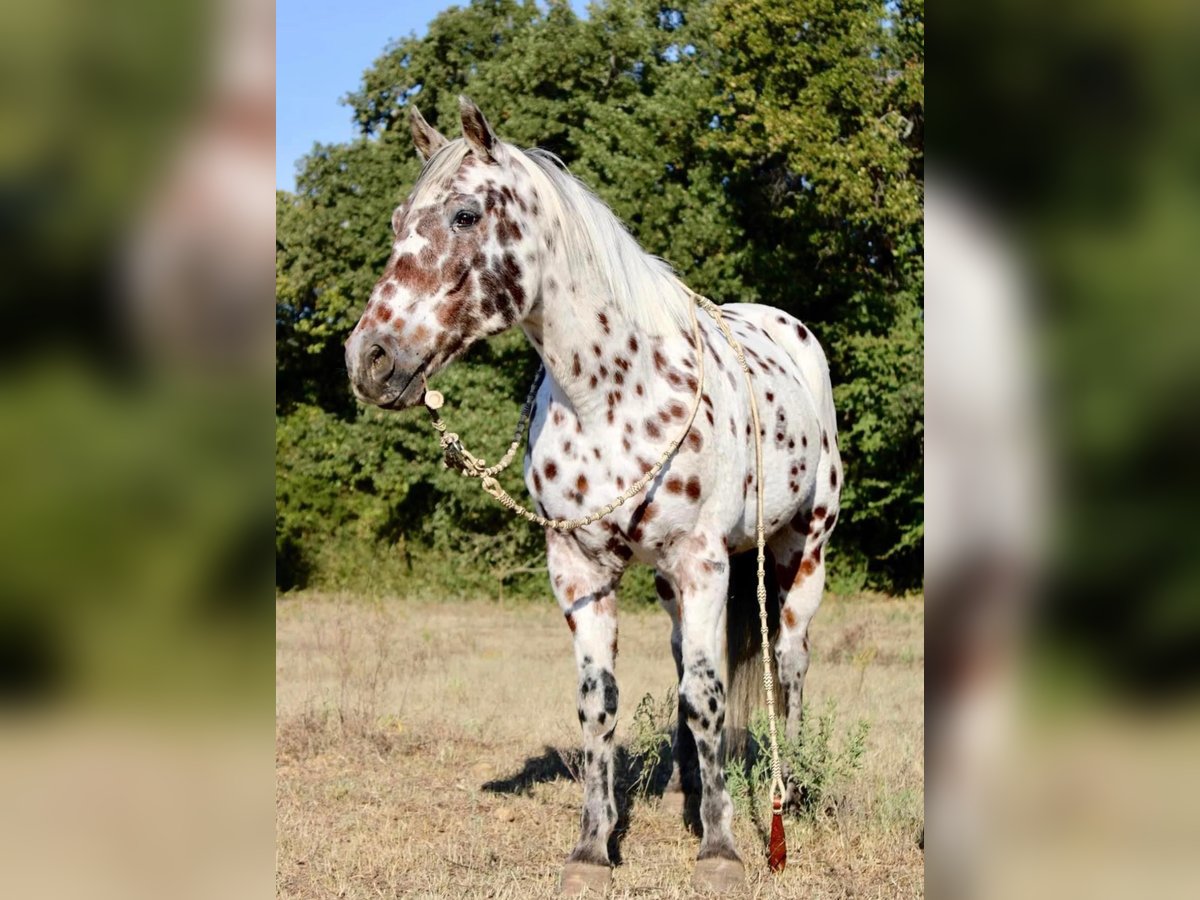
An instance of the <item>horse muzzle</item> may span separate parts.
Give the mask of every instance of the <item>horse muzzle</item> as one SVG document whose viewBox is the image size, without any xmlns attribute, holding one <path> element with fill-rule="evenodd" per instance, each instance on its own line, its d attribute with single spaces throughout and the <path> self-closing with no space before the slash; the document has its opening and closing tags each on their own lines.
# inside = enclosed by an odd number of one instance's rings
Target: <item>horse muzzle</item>
<svg viewBox="0 0 1200 900">
<path fill-rule="evenodd" d="M 424 391 L 425 362 L 389 347 L 386 342 L 368 339 L 358 341 L 352 340 L 347 347 L 346 354 L 347 369 L 354 393 L 360 401 L 388 409 L 406 409 L 418 404 Z"/>
</svg>

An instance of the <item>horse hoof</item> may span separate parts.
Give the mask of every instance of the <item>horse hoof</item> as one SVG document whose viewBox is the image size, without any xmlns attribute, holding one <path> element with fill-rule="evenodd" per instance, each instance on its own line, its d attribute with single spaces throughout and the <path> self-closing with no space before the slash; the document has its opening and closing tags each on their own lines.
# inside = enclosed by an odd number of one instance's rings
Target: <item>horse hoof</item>
<svg viewBox="0 0 1200 900">
<path fill-rule="evenodd" d="M 559 894 L 564 897 L 575 897 L 590 894 L 598 896 L 603 894 L 611 882 L 611 866 L 580 862 L 568 862 L 564 867 L 561 876 Z"/>
<path fill-rule="evenodd" d="M 682 790 L 678 790 L 674 791 L 668 790 L 662 796 L 660 803 L 660 809 L 666 813 L 677 817 L 683 814 L 685 807 L 685 795 Z"/>
<path fill-rule="evenodd" d="M 695 890 L 716 893 L 728 893 L 743 888 L 746 882 L 744 865 L 739 860 L 717 857 L 711 857 L 697 861 L 694 869 L 692 885 Z"/>
</svg>

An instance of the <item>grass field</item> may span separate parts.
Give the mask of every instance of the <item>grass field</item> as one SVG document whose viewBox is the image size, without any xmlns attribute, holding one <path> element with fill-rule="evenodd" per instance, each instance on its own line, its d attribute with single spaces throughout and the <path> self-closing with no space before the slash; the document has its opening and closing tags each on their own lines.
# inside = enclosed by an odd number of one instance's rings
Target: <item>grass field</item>
<svg viewBox="0 0 1200 900">
<path fill-rule="evenodd" d="M 277 605 L 277 895 L 282 898 L 479 897 L 553 897 L 560 868 L 577 835 L 581 790 L 571 774 L 579 737 L 575 711 L 575 672 L 568 631 L 554 604 L 437 603 L 303 594 L 282 597 Z M 924 894 L 924 859 L 918 843 L 923 822 L 923 606 L 920 600 L 830 597 L 814 622 L 806 699 L 817 709 L 835 699 L 840 730 L 863 718 L 871 724 L 866 755 L 836 811 L 811 823 L 789 822 L 789 868 L 779 877 L 766 872 L 763 841 L 749 816 L 738 815 L 734 831 L 750 877 L 746 897 L 916 897 Z M 699 840 L 652 798 L 631 802 L 610 897 L 691 897 L 688 881 Z M 617 743 L 627 743 L 633 710 L 643 695 L 664 696 L 674 683 L 666 614 L 650 609 L 621 612 L 618 672 L 621 696 Z"/>
</svg>

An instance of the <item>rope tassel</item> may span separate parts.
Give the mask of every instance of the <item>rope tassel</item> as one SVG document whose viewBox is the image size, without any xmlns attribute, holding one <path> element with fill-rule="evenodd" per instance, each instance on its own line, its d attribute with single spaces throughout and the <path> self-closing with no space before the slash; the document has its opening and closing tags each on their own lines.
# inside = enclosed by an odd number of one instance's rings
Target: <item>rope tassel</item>
<svg viewBox="0 0 1200 900">
<path fill-rule="evenodd" d="M 773 814 L 770 835 L 768 854 L 768 863 L 770 870 L 774 873 L 780 872 L 786 867 L 787 855 L 786 838 L 784 829 L 782 813 L 782 804 L 776 801 L 773 807 Z"/>
</svg>

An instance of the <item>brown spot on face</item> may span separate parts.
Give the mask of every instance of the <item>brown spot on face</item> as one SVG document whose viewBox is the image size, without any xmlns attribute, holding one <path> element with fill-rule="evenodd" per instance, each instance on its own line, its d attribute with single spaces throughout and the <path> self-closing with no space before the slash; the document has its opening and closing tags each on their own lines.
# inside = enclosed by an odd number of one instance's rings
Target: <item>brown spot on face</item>
<svg viewBox="0 0 1200 900">
<path fill-rule="evenodd" d="M 638 383 L 635 387 L 635 391 L 638 396 L 644 396 L 644 389 L 642 384 Z"/>
<path fill-rule="evenodd" d="M 701 436 L 697 431 L 693 430 L 689 432 L 686 441 L 688 448 L 695 452 L 699 452 L 704 444 Z"/>
<path fill-rule="evenodd" d="M 814 519 L 823 519 L 827 514 L 827 508 L 823 505 L 819 505 L 813 510 L 812 515 Z"/>
<path fill-rule="evenodd" d="M 639 345 L 636 336 L 631 335 L 629 339 L 628 344 L 630 351 L 634 353 L 637 353 Z"/>
<path fill-rule="evenodd" d="M 595 356 L 600 357 L 602 353 L 600 345 L 597 343 L 592 344 L 592 349 Z"/>
<path fill-rule="evenodd" d="M 535 470 L 532 475 L 532 479 L 534 486 L 535 492 L 540 493 L 542 489 L 542 484 L 541 477 L 537 471 Z"/>
<path fill-rule="evenodd" d="M 671 475 L 665 480 L 664 487 L 667 492 L 673 494 L 678 494 L 682 492 L 684 488 L 684 484 L 683 479 L 676 475 Z"/>
<path fill-rule="evenodd" d="M 827 433 L 823 429 L 822 434 L 822 440 L 821 438 L 822 449 L 828 452 L 830 448 L 829 446 L 828 437 Z"/>
<path fill-rule="evenodd" d="M 838 474 L 836 466 L 831 467 L 830 474 L 830 482 L 831 488 L 836 489 L 838 484 Z"/>
<path fill-rule="evenodd" d="M 382 299 L 390 299 L 394 294 L 396 289 L 394 283 L 390 281 L 384 281 L 379 288 L 379 292 Z"/>
<path fill-rule="evenodd" d="M 786 604 L 782 612 L 782 618 L 786 627 L 790 629 L 794 628 L 797 620 L 794 611 Z"/>
<path fill-rule="evenodd" d="M 571 372 L 574 377 L 579 377 L 581 374 L 581 362 L 578 353 L 573 353 Z"/>
<path fill-rule="evenodd" d="M 426 295 L 431 294 L 438 288 L 439 277 L 437 273 L 429 268 L 423 267 L 418 264 L 417 257 L 410 253 L 405 253 L 398 257 L 393 266 L 391 274 L 394 281 L 409 288 L 418 295 Z"/>
<path fill-rule="evenodd" d="M 598 321 L 605 335 L 611 334 L 608 317 L 603 311 L 598 314 Z"/>
<path fill-rule="evenodd" d="M 377 303 L 375 311 L 375 317 L 379 323 L 386 324 L 392 317 L 392 311 L 389 306 L 383 303 Z"/>
<path fill-rule="evenodd" d="M 555 425 L 561 425 L 565 419 L 564 414 L 561 409 L 556 408 L 552 414 L 552 420 Z"/>
<path fill-rule="evenodd" d="M 676 401 L 672 401 L 667 408 L 671 418 L 682 419 L 687 415 L 687 410 L 682 403 Z"/>
<path fill-rule="evenodd" d="M 774 402 L 775 397 L 773 392 L 767 391 L 765 395 L 767 402 Z"/>
<path fill-rule="evenodd" d="M 651 419 L 647 419 L 644 426 L 647 435 L 652 439 L 657 439 L 661 437 L 661 431 L 657 423 Z"/>
<path fill-rule="evenodd" d="M 593 374 L 589 380 L 589 384 L 590 388 L 595 389 L 598 384 L 598 380 L 597 375 Z"/>
<path fill-rule="evenodd" d="M 655 367 L 660 373 L 666 370 L 667 364 L 667 360 L 660 350 L 656 348 L 653 353 L 653 360 Z"/>
<path fill-rule="evenodd" d="M 582 495 L 587 493 L 588 487 L 588 481 L 585 475 L 581 473 L 578 477 L 576 483 L 577 491 Z"/>
<path fill-rule="evenodd" d="M 806 328 L 800 324 L 796 324 L 796 330 L 798 335 L 801 341 L 806 341 L 808 338 L 808 332 Z"/>
<path fill-rule="evenodd" d="M 687 497 L 693 502 L 697 502 L 701 494 L 701 485 L 698 476 L 690 476 L 687 480 L 685 489 Z"/>
<path fill-rule="evenodd" d="M 574 633 L 576 630 L 576 625 L 574 617 L 572 613 L 568 612 L 565 615 L 565 619 L 568 626 L 571 632 Z"/>
<path fill-rule="evenodd" d="M 543 467 L 543 471 L 546 479 L 552 481 L 556 479 L 558 472 L 557 464 L 552 460 L 547 460 Z"/>
</svg>

